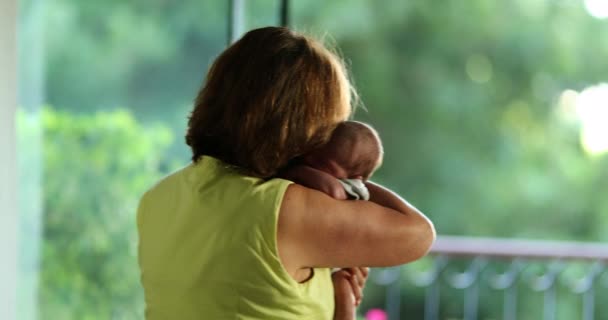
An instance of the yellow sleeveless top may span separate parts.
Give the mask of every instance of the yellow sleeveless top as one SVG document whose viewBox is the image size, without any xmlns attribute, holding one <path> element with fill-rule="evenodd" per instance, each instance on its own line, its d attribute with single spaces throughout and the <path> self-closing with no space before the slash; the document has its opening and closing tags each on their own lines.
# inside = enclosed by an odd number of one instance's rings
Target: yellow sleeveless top
<svg viewBox="0 0 608 320">
<path fill-rule="evenodd" d="M 291 182 L 283 179 L 262 180 L 241 175 L 217 159 L 205 156 L 200 160 L 166 177 L 144 194 L 140 202 L 137 215 L 139 242 L 138 255 L 146 305 L 145 315 L 147 320 L 166 319 L 232 319 L 236 320 L 309 319 L 320 320 L 332 318 L 334 310 L 333 289 L 329 268 L 315 269 L 313 277 L 304 283 L 298 283 L 289 275 L 280 262 L 277 251 L 276 230 L 279 210 L 285 190 Z"/>
</svg>

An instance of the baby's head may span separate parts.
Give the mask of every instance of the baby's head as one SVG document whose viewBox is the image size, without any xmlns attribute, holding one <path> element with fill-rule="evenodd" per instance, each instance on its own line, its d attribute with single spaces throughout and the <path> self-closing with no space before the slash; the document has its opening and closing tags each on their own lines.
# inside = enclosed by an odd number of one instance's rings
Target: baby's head
<svg viewBox="0 0 608 320">
<path fill-rule="evenodd" d="M 371 126 L 357 121 L 346 121 L 339 124 L 337 128 L 333 131 L 330 141 L 323 147 L 305 156 L 304 161 L 307 165 L 330 174 L 339 179 L 361 179 L 365 181 L 369 179 L 377 168 L 381 165 L 383 157 L 383 148 L 378 134 Z"/>
</svg>

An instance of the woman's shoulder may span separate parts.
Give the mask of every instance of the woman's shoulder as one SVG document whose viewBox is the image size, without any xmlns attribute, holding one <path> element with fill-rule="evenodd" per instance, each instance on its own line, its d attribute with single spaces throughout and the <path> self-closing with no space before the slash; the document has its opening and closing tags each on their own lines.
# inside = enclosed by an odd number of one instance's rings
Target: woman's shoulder
<svg viewBox="0 0 608 320">
<path fill-rule="evenodd" d="M 156 207 L 160 205 L 164 207 L 170 204 L 187 204 L 191 207 L 203 210 L 212 207 L 216 210 L 235 212 L 246 210 L 252 212 L 261 212 L 278 214 L 278 210 L 282 202 L 286 189 L 293 182 L 278 178 L 266 180 L 245 175 L 233 167 L 217 159 L 205 156 L 198 161 L 190 164 L 162 178 L 148 189 L 142 196 L 140 202 L 140 207 Z"/>
<path fill-rule="evenodd" d="M 194 185 L 199 190 L 212 190 L 231 193 L 235 193 L 243 196 L 260 197 L 265 198 L 265 196 L 276 196 L 276 192 L 282 194 L 291 181 L 280 178 L 263 179 L 245 174 L 239 168 L 212 157 L 205 156 L 186 171 L 190 172 L 187 174 L 190 185 Z"/>
</svg>

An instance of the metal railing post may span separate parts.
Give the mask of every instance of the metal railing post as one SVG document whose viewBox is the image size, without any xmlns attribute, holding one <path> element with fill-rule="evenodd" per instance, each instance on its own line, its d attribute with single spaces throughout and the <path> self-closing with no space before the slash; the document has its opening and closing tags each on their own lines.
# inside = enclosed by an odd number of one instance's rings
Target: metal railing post
<svg viewBox="0 0 608 320">
<path fill-rule="evenodd" d="M 433 264 L 426 271 L 414 271 L 407 276 L 414 285 L 425 289 L 424 320 L 436 320 L 440 318 L 442 286 L 442 277 L 451 288 L 463 290 L 464 298 L 463 319 L 471 320 L 486 316 L 487 310 L 481 310 L 479 300 L 484 298 L 480 293 L 480 282 L 487 276 L 488 287 L 503 292 L 502 318 L 506 320 L 516 320 L 518 315 L 518 297 L 522 288 L 520 282 L 527 283 L 532 291 L 541 293 L 543 302 L 533 306 L 544 320 L 553 320 L 557 318 L 562 299 L 568 298 L 561 297 L 562 289 L 559 285 L 564 280 L 572 292 L 582 299 L 582 307 L 579 314 L 583 320 L 592 320 L 596 318 L 596 308 L 606 307 L 596 303 L 598 291 L 604 287 L 608 288 L 608 281 L 601 282 L 608 279 L 608 245 L 602 243 L 530 240 L 441 236 L 431 250 Z M 459 259 L 471 260 L 465 271 L 452 272 L 447 268 L 450 261 Z M 574 269 L 568 269 L 582 262 L 589 266 L 581 278 L 567 279 Z M 501 272 L 492 271 L 493 264 L 486 263 L 490 260 L 509 262 L 507 269 Z M 540 261 L 544 269 L 539 275 L 530 267 Z M 523 310 L 529 309 L 529 301 L 524 301 Z M 387 287 L 387 293 L 393 292 Z"/>
</svg>

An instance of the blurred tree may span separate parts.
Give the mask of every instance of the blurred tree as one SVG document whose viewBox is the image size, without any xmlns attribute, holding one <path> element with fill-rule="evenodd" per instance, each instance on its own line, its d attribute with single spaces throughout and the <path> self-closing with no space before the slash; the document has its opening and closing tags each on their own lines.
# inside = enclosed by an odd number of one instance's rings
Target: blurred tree
<svg viewBox="0 0 608 320">
<path fill-rule="evenodd" d="M 226 26 L 227 2 L 197 1 L 176 2 L 159 0 L 149 1 L 91 1 L 57 0 L 47 5 L 45 24 L 47 31 L 47 91 L 49 103 L 74 112 L 85 112 L 128 105 L 139 116 L 147 119 L 150 115 L 163 118 L 174 126 L 183 123 L 188 109 L 204 77 L 208 65 L 226 44 Z"/>
<path fill-rule="evenodd" d="M 357 117 L 377 125 L 386 145 L 385 163 L 377 178 L 395 188 L 418 205 L 433 218 L 440 233 L 514 237 L 603 240 L 596 220 L 607 220 L 608 208 L 593 196 L 606 165 L 606 158 L 592 159 L 583 152 L 578 141 L 578 131 L 559 122 L 556 116 L 558 96 L 565 89 L 579 89 L 606 79 L 608 65 L 603 57 L 608 53 L 608 30 L 606 22 L 591 18 L 584 9 L 582 2 L 521 1 L 491 2 L 480 0 L 464 3 L 451 1 L 439 4 L 420 1 L 393 1 L 389 2 L 349 1 L 295 3 L 296 27 L 306 29 L 311 26 L 335 36 L 344 56 L 350 61 L 359 91 L 369 111 L 357 113 Z"/>
<path fill-rule="evenodd" d="M 142 294 L 136 257 L 135 207 L 140 195 L 162 175 L 160 157 L 173 139 L 169 130 L 161 125 L 145 128 L 136 122 L 128 111 L 99 112 L 91 115 L 77 115 L 45 108 L 42 115 L 44 142 L 44 200 L 45 216 L 43 232 L 45 241 L 42 248 L 40 292 L 40 315 L 45 319 L 130 319 L 140 317 L 143 310 Z"/>
</svg>

